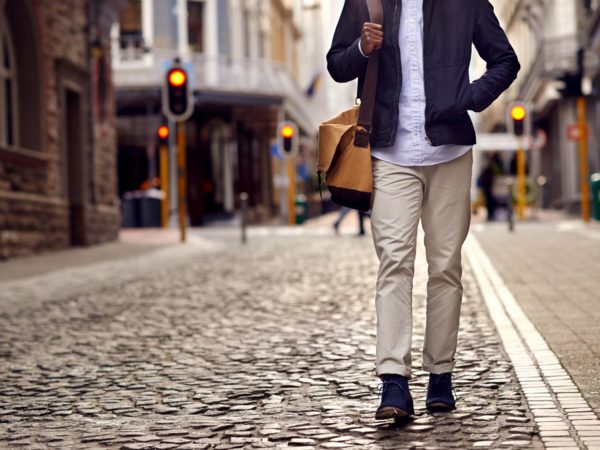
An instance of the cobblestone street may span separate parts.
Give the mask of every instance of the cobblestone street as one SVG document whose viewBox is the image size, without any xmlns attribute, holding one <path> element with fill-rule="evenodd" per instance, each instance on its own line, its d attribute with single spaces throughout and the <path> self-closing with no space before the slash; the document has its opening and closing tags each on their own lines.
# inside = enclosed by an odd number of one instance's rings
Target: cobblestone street
<svg viewBox="0 0 600 450">
<path fill-rule="evenodd" d="M 230 243 L 221 247 L 152 255 L 152 269 L 132 280 L 96 286 L 88 282 L 86 292 L 64 298 L 54 294 L 0 317 L 1 336 L 0 401 L 0 446 L 8 448 L 83 448 L 162 449 L 294 447 L 334 448 L 461 448 L 509 445 L 522 449 L 539 445 L 536 430 L 513 373 L 485 309 L 469 268 L 465 274 L 465 295 L 455 384 L 459 403 L 455 413 L 430 415 L 424 409 L 426 374 L 418 371 L 411 384 L 416 404 L 416 419 L 399 425 L 374 422 L 378 380 L 374 375 L 374 283 L 377 265 L 370 237 L 300 237 L 253 238 L 246 247 Z M 425 265 L 421 254 L 416 273 L 414 357 L 419 368 L 423 333 Z"/>
</svg>

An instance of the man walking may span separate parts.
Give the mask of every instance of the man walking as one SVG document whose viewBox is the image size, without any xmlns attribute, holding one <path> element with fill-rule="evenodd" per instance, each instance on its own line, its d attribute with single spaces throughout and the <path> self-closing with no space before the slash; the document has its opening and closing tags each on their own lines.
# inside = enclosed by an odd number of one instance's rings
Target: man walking
<svg viewBox="0 0 600 450">
<path fill-rule="evenodd" d="M 479 112 L 488 107 L 515 79 L 520 67 L 517 57 L 498 21 L 489 0 L 381 0 L 384 13 L 384 25 L 370 23 L 366 0 L 346 0 L 327 55 L 328 71 L 337 82 L 347 82 L 358 78 L 358 93 L 362 92 L 369 56 L 373 51 L 380 51 L 380 65 L 370 141 L 372 153 L 374 189 L 371 222 L 374 244 L 380 263 L 376 287 L 377 333 L 376 372 L 383 382 L 381 404 L 376 413 L 376 419 L 400 418 L 415 413 L 408 384 L 411 374 L 412 290 L 417 230 L 420 220 L 424 231 L 428 268 L 426 329 L 423 353 L 423 369 L 430 373 L 426 404 L 429 410 L 451 409 L 455 407 L 451 376 L 454 365 L 463 288 L 461 282 L 461 248 L 470 226 L 470 191 L 473 147 L 476 135 L 467 110 Z M 469 83 L 469 70 L 472 44 L 487 63 L 487 71 L 482 77 Z"/>
</svg>

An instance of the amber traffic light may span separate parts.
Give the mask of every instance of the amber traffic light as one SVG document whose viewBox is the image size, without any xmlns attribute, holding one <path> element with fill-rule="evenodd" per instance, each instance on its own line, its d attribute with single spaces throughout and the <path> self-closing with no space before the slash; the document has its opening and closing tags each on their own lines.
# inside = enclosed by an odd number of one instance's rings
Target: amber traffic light
<svg viewBox="0 0 600 450">
<path fill-rule="evenodd" d="M 279 123 L 278 128 L 278 138 L 281 157 L 287 158 L 292 157 L 297 154 L 299 145 L 298 138 L 299 140 L 297 125 L 292 121 L 287 120 Z"/>
<path fill-rule="evenodd" d="M 283 149 L 286 154 L 290 154 L 293 150 L 294 144 L 293 140 L 294 140 L 295 131 L 293 127 L 288 125 L 286 125 L 281 128 L 281 136 L 283 139 Z"/>
<path fill-rule="evenodd" d="M 293 140 L 295 132 L 294 128 L 291 126 L 284 126 L 281 130 L 281 135 L 283 139 L 283 147 L 284 151 L 288 154 L 292 152 L 293 146 Z"/>
<path fill-rule="evenodd" d="M 187 79 L 187 74 L 182 69 L 176 68 L 169 71 L 168 76 L 168 82 L 170 86 L 177 87 L 181 87 L 186 83 Z"/>
<path fill-rule="evenodd" d="M 523 106 L 519 105 L 513 106 L 513 107 L 511 111 L 511 117 L 515 120 L 520 121 L 524 120 L 524 119 L 526 115 L 526 110 Z"/>
<path fill-rule="evenodd" d="M 287 138 L 292 138 L 294 135 L 294 128 L 290 126 L 284 126 L 281 131 L 281 133 L 282 137 Z"/>
<path fill-rule="evenodd" d="M 169 129 L 167 125 L 162 125 L 158 127 L 157 132 L 158 139 L 165 143 L 169 136 Z"/>
<path fill-rule="evenodd" d="M 509 130 L 517 137 L 521 137 L 531 132 L 530 127 L 530 120 L 531 120 L 528 108 L 526 105 L 520 102 L 516 102 L 509 105 L 508 118 L 508 125 Z"/>
</svg>

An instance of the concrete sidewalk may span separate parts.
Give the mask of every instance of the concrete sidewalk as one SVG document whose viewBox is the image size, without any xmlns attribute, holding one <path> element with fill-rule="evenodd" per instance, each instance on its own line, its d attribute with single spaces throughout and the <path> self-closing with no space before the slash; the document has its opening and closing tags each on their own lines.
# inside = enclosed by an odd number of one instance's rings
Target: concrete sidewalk
<svg viewBox="0 0 600 450">
<path fill-rule="evenodd" d="M 148 229 L 129 229 L 121 230 L 118 241 L 109 243 L 84 247 L 77 247 L 22 257 L 0 262 L 0 283 L 9 282 L 47 274 L 51 272 L 77 267 L 79 268 L 101 263 L 120 261 L 129 258 L 134 258 L 149 254 L 163 248 L 180 245 L 178 229 Z M 195 236 L 189 237 L 195 244 L 202 243 L 201 239 Z"/>
<path fill-rule="evenodd" d="M 577 220 L 568 221 L 517 223 L 515 233 L 509 233 L 505 224 L 475 225 L 472 231 L 483 249 L 525 312 L 570 374 L 596 413 L 600 411 L 600 302 L 600 229 L 595 225 L 585 225 Z"/>
</svg>

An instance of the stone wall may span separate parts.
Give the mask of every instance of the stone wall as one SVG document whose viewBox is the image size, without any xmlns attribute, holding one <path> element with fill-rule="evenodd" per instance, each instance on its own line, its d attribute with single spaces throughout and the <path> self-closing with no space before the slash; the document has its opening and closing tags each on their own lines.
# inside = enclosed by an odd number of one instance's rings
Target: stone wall
<svg viewBox="0 0 600 450">
<path fill-rule="evenodd" d="M 116 137 L 114 126 L 113 89 L 110 77 L 111 71 L 108 28 L 100 28 L 97 48 L 93 52 L 89 45 L 91 28 L 88 23 L 88 0 L 20 0 L 26 4 L 32 28 L 35 32 L 27 44 L 33 46 L 38 56 L 37 67 L 31 68 L 40 74 L 40 92 L 41 130 L 31 130 L 40 134 L 39 148 L 0 145 L 0 260 L 42 251 L 69 247 L 71 240 L 66 166 L 65 113 L 65 89 L 74 89 L 81 97 L 82 166 L 79 171 L 84 189 L 82 244 L 88 245 L 117 239 L 120 220 L 117 198 Z M 103 1 L 94 0 L 102 9 Z"/>
</svg>

